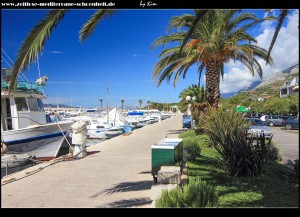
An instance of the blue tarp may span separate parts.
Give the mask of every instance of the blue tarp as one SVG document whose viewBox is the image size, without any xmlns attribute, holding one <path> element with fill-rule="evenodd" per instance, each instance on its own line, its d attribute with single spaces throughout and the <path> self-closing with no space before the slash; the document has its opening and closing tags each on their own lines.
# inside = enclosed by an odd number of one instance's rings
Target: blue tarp
<svg viewBox="0 0 300 217">
<path fill-rule="evenodd" d="M 128 115 L 143 115 L 145 113 L 141 112 L 138 112 L 134 111 L 132 112 L 128 112 Z"/>
</svg>

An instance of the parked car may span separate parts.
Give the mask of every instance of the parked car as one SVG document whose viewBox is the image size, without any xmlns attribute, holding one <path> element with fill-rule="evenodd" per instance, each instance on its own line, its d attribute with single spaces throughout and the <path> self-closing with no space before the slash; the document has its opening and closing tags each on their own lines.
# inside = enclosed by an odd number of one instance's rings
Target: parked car
<svg viewBox="0 0 300 217">
<path fill-rule="evenodd" d="M 250 122 L 247 133 L 248 133 L 248 137 L 252 136 L 251 135 L 260 137 L 264 133 L 266 139 L 270 139 L 272 135 L 271 129 L 263 123 L 263 121 L 258 118 L 245 118 L 245 121 Z"/>
<path fill-rule="evenodd" d="M 291 116 L 289 117 L 285 120 L 282 121 L 282 126 L 286 128 L 285 129 L 289 130 L 294 129 L 299 129 L 299 116 Z"/>
<path fill-rule="evenodd" d="M 250 118 L 260 118 L 265 114 L 261 113 L 250 113 L 252 114 L 248 114 L 247 117 Z"/>
<path fill-rule="evenodd" d="M 265 121 L 266 125 L 273 126 L 282 126 L 282 121 L 284 120 L 284 116 L 276 115 L 268 115 L 265 117 Z"/>
</svg>

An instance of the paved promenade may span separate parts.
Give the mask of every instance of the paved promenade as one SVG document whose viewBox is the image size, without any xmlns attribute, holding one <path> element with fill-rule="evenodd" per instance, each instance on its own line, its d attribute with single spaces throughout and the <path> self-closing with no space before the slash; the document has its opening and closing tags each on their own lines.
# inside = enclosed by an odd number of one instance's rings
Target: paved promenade
<svg viewBox="0 0 300 217">
<path fill-rule="evenodd" d="M 179 115 L 155 124 L 144 127 L 135 131 L 129 136 L 120 136 L 91 146 L 87 149 L 90 154 L 81 160 L 63 161 L 55 164 L 48 162 L 29 168 L 2 180 L 1 193 L 1 204 L 2 208 L 9 207 L 68 207 L 74 208 L 87 207 L 93 208 L 102 207 L 151 207 L 150 190 L 153 183 L 153 179 L 151 173 L 151 145 L 165 138 L 166 134 L 169 133 L 168 138 L 177 137 L 181 127 L 181 115 Z M 7 180 L 13 180 L 14 178 L 18 180 L 2 185 Z M 17 178 L 27 175 L 27 177 L 20 179 Z M 28 176 L 32 171 L 36 173 Z"/>
</svg>

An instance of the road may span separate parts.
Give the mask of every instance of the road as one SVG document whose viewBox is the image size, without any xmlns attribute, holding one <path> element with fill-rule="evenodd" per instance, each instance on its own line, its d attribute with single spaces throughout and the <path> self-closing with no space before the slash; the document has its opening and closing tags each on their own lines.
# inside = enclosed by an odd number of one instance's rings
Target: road
<svg viewBox="0 0 300 217">
<path fill-rule="evenodd" d="M 299 130 L 285 130 L 284 128 L 278 127 L 270 127 L 272 132 L 273 133 L 274 133 L 273 139 L 274 141 L 282 151 L 283 159 L 283 164 L 288 165 L 288 166 L 293 164 L 295 159 L 299 159 Z"/>
</svg>

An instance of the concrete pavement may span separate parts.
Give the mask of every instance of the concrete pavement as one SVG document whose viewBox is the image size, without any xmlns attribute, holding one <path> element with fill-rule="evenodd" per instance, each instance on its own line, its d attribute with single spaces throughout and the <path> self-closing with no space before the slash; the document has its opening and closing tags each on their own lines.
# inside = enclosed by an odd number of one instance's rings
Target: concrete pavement
<svg viewBox="0 0 300 217">
<path fill-rule="evenodd" d="M 1 189 L 1 203 L 2 207 L 88 207 L 94 208 L 99 207 L 151 207 L 151 194 L 150 190 L 153 183 L 153 179 L 151 173 L 151 145 L 164 138 L 168 132 L 168 138 L 176 138 L 180 132 L 182 116 L 179 115 L 155 124 L 144 127 L 135 131 L 130 136 L 120 136 L 91 146 L 87 149 L 90 154 L 81 160 L 63 161 L 58 163 L 48 162 L 31 167 L 5 179 L 1 180 L 2 184 Z M 2 185 L 7 181 L 16 180 L 7 184 Z M 19 179 L 19 178 L 27 175 L 27 177 Z"/>
</svg>

